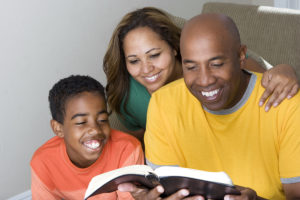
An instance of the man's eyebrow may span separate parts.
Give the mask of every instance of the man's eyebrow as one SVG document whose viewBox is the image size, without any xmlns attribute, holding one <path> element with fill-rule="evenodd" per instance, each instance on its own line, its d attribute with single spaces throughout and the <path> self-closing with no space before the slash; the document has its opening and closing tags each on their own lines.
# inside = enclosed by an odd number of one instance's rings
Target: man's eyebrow
<svg viewBox="0 0 300 200">
<path fill-rule="evenodd" d="M 209 59 L 209 61 L 217 60 L 220 59 L 224 59 L 224 56 L 216 56 L 214 57 Z"/>
<path fill-rule="evenodd" d="M 184 59 L 183 62 L 184 64 L 195 63 L 195 61 L 187 59 Z"/>
</svg>

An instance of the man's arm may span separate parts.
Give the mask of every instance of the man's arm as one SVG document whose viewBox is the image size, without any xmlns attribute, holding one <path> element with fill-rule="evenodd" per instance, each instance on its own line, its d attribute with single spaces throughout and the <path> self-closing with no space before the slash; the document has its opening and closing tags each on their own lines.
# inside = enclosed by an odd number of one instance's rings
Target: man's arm
<svg viewBox="0 0 300 200">
<path fill-rule="evenodd" d="M 283 184 L 283 187 L 287 200 L 295 200 L 300 199 L 300 182 L 297 183 Z"/>
</svg>

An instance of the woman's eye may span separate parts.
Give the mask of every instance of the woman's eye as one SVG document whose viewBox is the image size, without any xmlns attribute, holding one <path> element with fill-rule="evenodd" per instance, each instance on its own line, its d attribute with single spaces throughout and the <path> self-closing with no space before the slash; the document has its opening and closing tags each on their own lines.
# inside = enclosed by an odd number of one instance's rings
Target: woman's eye
<svg viewBox="0 0 300 200">
<path fill-rule="evenodd" d="M 149 57 L 151 58 L 155 58 L 159 56 L 161 54 L 159 53 L 155 54 L 154 54 Z"/>
<path fill-rule="evenodd" d="M 131 64 L 135 64 L 139 61 L 137 60 L 130 60 L 129 63 Z"/>
</svg>

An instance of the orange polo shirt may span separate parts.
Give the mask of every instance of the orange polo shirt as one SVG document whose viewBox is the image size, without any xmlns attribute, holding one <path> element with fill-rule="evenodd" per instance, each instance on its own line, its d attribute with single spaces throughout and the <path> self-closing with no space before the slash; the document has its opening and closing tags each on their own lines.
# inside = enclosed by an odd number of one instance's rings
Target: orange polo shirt
<svg viewBox="0 0 300 200">
<path fill-rule="evenodd" d="M 122 167 L 135 164 L 144 164 L 144 156 L 139 141 L 132 136 L 116 130 L 112 130 L 110 138 L 106 144 L 100 157 L 94 164 L 86 168 L 78 168 L 71 162 L 67 154 L 65 144 L 63 139 L 56 136 L 48 141 L 35 152 L 31 161 L 31 167 L 32 179 L 31 188 L 33 200 L 37 199 L 40 200 L 45 199 L 49 200 L 56 199 L 63 199 L 80 200 L 84 199 L 85 192 L 91 179 L 96 175 Z M 117 199 L 133 199 L 129 193 L 121 192 L 115 192 L 102 194 L 89 198 L 90 199 L 112 200 Z"/>
</svg>

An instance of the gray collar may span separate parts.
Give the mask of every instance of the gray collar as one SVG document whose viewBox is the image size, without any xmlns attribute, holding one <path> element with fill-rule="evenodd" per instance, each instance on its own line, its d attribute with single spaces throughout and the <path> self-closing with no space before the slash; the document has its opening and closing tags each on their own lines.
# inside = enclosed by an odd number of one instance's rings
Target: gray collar
<svg viewBox="0 0 300 200">
<path fill-rule="evenodd" d="M 228 109 L 219 110 L 217 111 L 213 111 L 208 109 L 204 106 L 203 105 L 204 110 L 212 114 L 219 115 L 225 115 L 233 113 L 239 109 L 246 103 L 250 96 L 255 86 L 256 80 L 257 80 L 257 76 L 251 72 L 247 71 L 247 72 L 251 74 L 250 80 L 246 90 L 243 96 L 237 104 L 236 104 L 232 107 Z"/>
</svg>

